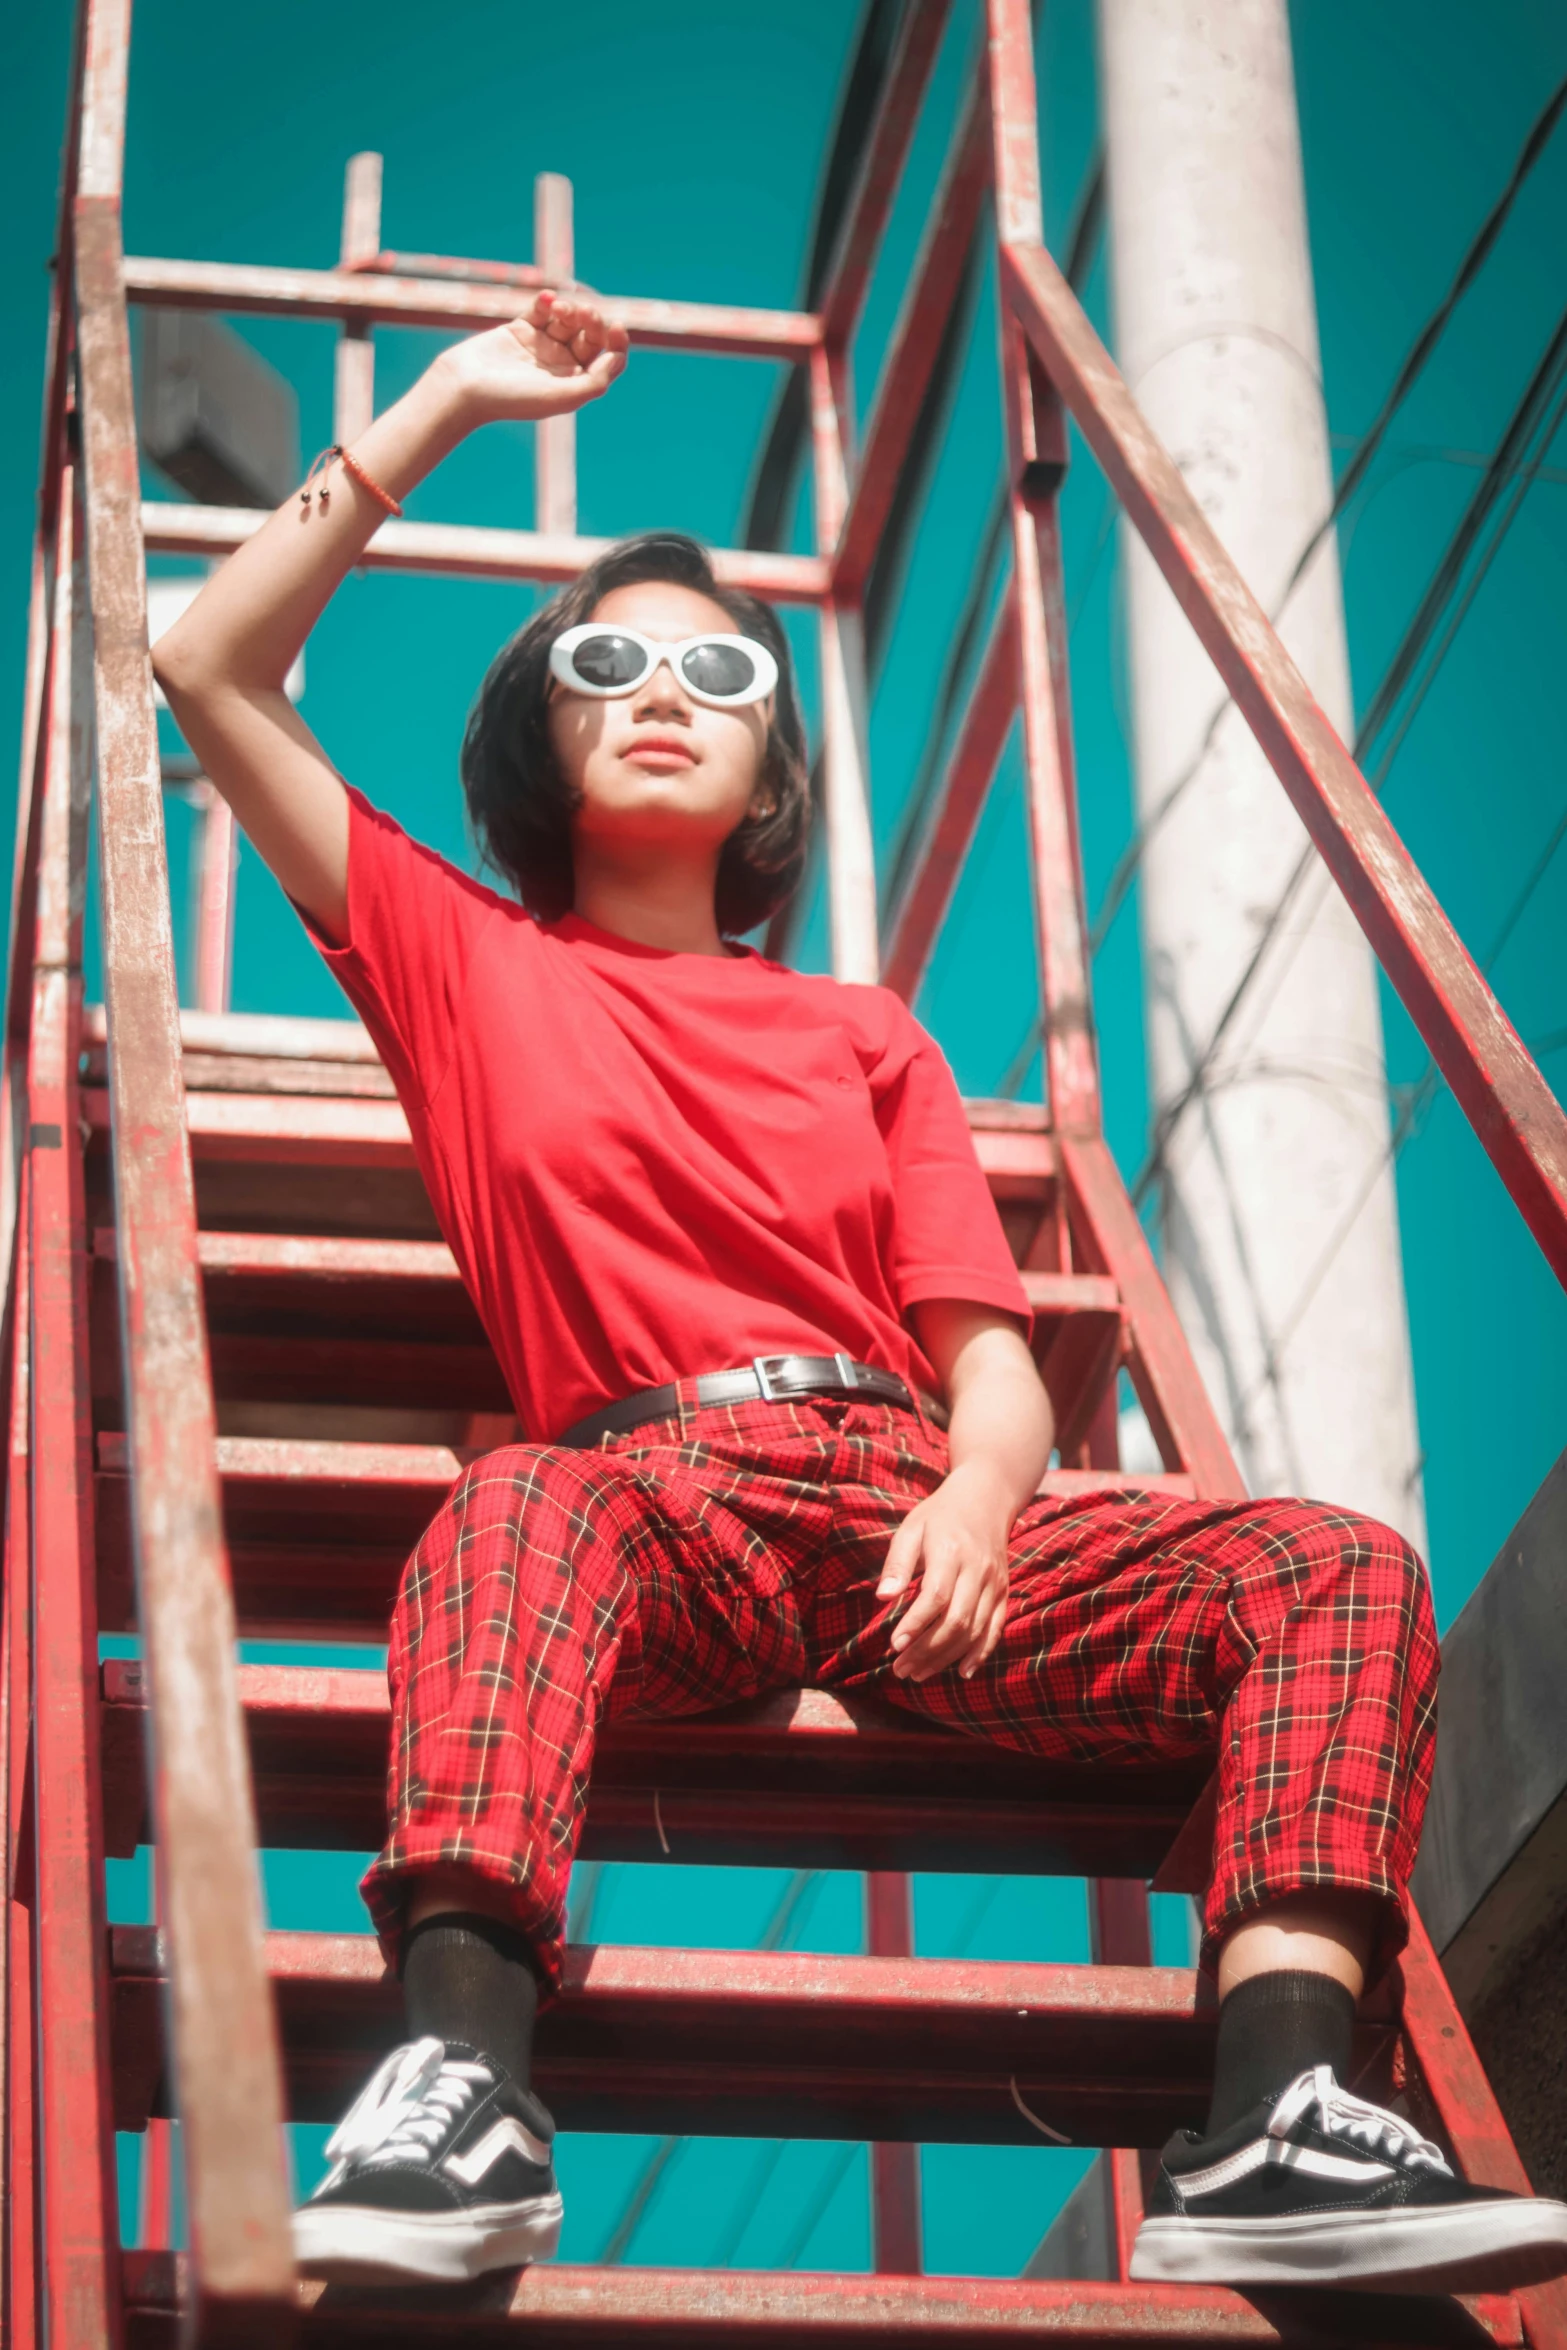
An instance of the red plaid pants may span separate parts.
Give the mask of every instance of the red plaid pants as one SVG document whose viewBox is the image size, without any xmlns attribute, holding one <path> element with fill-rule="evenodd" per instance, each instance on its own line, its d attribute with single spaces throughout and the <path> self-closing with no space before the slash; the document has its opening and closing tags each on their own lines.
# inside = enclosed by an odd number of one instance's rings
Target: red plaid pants
<svg viewBox="0 0 1567 2350">
<path fill-rule="evenodd" d="M 921 1684 L 892 1677 L 889 1635 L 903 1601 L 878 1601 L 873 1592 L 893 1529 L 946 1473 L 946 1441 L 914 1411 L 836 1401 L 699 1408 L 683 1394 L 680 1414 L 587 1450 L 511 1447 L 477 1460 L 458 1480 L 406 1567 L 391 1632 L 391 1834 L 362 1887 L 383 1944 L 392 1950 L 411 1879 L 438 1864 L 461 1863 L 504 1889 L 549 1981 L 558 1978 L 568 1884 L 601 1717 L 694 1714 L 799 1684 L 866 1690 L 969 1735 L 1056 1760 L 1144 1763 L 1212 1757 L 1220 1772 L 1214 1872 L 1205 1910 L 1206 1951 L 1258 1904 L 1300 1888 L 1360 1889 L 1380 1898 L 1379 1967 L 1404 1943 L 1404 1889 L 1415 1854 L 1432 1761 L 1437 1651 L 1425 1572 L 1404 1539 L 1376 1521 L 1295 1499 L 1203 1503 L 1138 1492 L 1033 1501 L 1012 1531 L 1009 1617 L 998 1649 L 968 1681 L 951 1669 Z"/>
</svg>

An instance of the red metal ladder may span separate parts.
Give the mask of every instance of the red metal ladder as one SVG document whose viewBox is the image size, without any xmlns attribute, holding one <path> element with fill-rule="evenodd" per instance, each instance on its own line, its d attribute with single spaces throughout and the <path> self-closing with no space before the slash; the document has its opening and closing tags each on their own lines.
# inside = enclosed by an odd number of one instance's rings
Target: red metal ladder
<svg viewBox="0 0 1567 2350">
<path fill-rule="evenodd" d="M 340 267 L 318 273 L 124 258 L 118 221 L 128 27 L 125 0 L 84 0 L 65 182 L 35 575 L 6 1038 L 12 1264 L 0 1361 L 10 1398 L 0 1742 L 6 1848 L 3 2325 L 18 2349 L 172 2341 L 182 2320 L 201 2340 L 384 2339 L 436 2329 L 544 2343 L 1061 2339 L 1109 2343 L 1489 2339 L 1567 2348 L 1561 2287 L 1431 2309 L 1278 2309 L 1212 2290 L 913 2276 L 908 2160 L 878 2160 L 884 2273 L 856 2278 L 541 2268 L 459 2304 L 379 2306 L 293 2284 L 280 2123 L 334 2112 L 396 2030 L 395 2003 L 365 1938 L 262 1933 L 252 1854 L 265 1846 L 362 1849 L 379 1836 L 387 1698 L 376 1675 L 234 1665 L 234 1632 L 378 1639 L 398 1565 L 468 1449 L 493 1441 L 510 1403 L 428 1210 L 392 1089 L 356 1025 L 177 1016 L 144 610 L 146 552 L 223 553 L 255 525 L 244 513 L 139 503 L 126 308 L 134 300 L 315 316 L 339 327 L 338 438 L 350 437 L 373 400 L 372 324 L 472 329 L 571 264 L 566 191 L 543 188 L 538 264 L 511 269 L 381 253 L 373 165 L 352 172 Z M 947 16 L 943 0 L 911 0 L 822 300 L 809 314 L 616 300 L 635 341 L 791 360 L 811 378 L 817 553 L 720 556 L 725 576 L 820 614 L 829 901 L 836 968 L 915 991 L 1014 712 L 1023 714 L 1049 1112 L 974 1103 L 974 1136 L 1038 1313 L 1039 1356 L 1062 1423 L 1060 1486 L 1115 1481 L 1115 1382 L 1130 1373 L 1177 1491 L 1241 1490 L 1100 1129 L 1078 862 L 1056 511 L 1068 407 L 1184 604 L 1548 1255 L 1567 1274 L 1567 1126 L 1472 965 L 1121 385 L 1042 245 L 1027 0 L 989 0 L 989 53 L 966 106 L 857 455 L 845 356 Z M 1144 1885 L 1201 1883 L 1207 1816 L 1190 1779 L 1050 1771 L 816 1691 L 697 1726 L 626 1725 L 606 1746 L 592 1788 L 587 1853 L 810 1865 L 1096 1874 L 1094 1966 L 946 1964 L 902 1956 L 895 1890 L 873 1956 L 578 1950 L 540 2036 L 540 2088 L 567 2126 L 982 2142 L 1032 2139 L 1013 2090 L 1079 2144 L 1149 2146 L 1202 2096 L 1214 2018 L 1192 1972 L 1149 1966 Z M 987 184 L 999 234 L 1014 575 L 909 882 L 878 943 L 863 751 L 862 598 Z M 1364 2079 L 1405 2098 L 1474 2179 L 1521 2186 L 1522 2167 L 1419 1927 L 1408 1958 L 1363 2016 Z M 538 532 L 388 522 L 368 558 L 387 567 L 560 580 L 595 550 L 575 534 L 570 432 L 541 435 Z M 111 2133 L 172 2109 L 182 2122 L 191 2253 L 119 2249 Z M 104 1925 L 103 1860 L 155 1840 L 163 1931 Z M 107 1015 L 81 1003 L 86 810 L 97 787 Z M 279 1413 L 297 1405 L 359 1415 L 352 1436 L 300 1438 Z M 1139 2207 L 1136 2159 L 1114 2159 L 1121 2260 Z M 418 1444 L 376 1438 L 375 1413 L 445 1414 Z M 145 1663 L 98 1665 L 98 1633 L 135 1627 Z"/>
</svg>

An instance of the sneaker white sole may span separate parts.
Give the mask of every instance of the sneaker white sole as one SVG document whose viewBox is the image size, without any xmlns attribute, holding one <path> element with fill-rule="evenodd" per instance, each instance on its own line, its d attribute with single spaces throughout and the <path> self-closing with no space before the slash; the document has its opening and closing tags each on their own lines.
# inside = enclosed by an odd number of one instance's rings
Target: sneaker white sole
<svg viewBox="0 0 1567 2350">
<path fill-rule="evenodd" d="M 328 2281 L 404 2281 L 465 2282 L 486 2273 L 551 2259 L 557 2250 L 564 2206 L 559 2193 L 518 2204 L 480 2206 L 448 2212 L 400 2212 L 343 2204 L 302 2207 L 293 2216 L 295 2262 L 304 2273 Z"/>
<path fill-rule="evenodd" d="M 1454 2272 L 1484 2267 L 1493 2272 L 1488 2282 L 1537 2282 L 1567 2270 L 1567 2204 L 1537 2197 L 1436 2208 L 1313 2214 L 1251 2220 L 1164 2216 L 1144 2220 L 1134 2245 L 1129 2272 L 1133 2280 L 1229 2284 L 1308 2283 L 1379 2278 L 1449 2280 Z"/>
</svg>

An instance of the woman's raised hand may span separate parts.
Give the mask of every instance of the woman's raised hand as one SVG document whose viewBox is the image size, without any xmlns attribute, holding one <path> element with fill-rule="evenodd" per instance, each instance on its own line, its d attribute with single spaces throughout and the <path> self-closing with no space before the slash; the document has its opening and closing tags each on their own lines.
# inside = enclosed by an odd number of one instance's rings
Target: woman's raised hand
<svg viewBox="0 0 1567 2350">
<path fill-rule="evenodd" d="M 625 367 L 628 345 L 627 332 L 585 297 L 544 291 L 536 295 L 528 311 L 514 320 L 450 347 L 436 363 L 458 392 L 467 419 L 472 425 L 499 419 L 538 419 L 576 410 L 602 395 Z"/>
</svg>

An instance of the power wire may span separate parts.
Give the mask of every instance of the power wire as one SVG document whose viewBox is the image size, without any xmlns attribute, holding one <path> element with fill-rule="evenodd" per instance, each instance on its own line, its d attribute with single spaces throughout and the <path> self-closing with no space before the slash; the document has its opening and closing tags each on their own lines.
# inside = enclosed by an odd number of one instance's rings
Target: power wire
<svg viewBox="0 0 1567 2350">
<path fill-rule="evenodd" d="M 660 2140 L 639 2173 L 600 2256 L 600 2265 L 617 2265 L 623 2262 L 652 2200 L 670 2168 L 691 2142 L 686 2135 L 669 2135 Z M 804 1925 L 808 1905 L 820 1882 L 822 1871 L 802 1870 L 793 1872 L 756 1947 L 759 1951 L 776 1951 Z"/>
<path fill-rule="evenodd" d="M 1444 297 L 1417 334 L 1371 426 L 1359 440 L 1327 510 L 1299 552 L 1286 585 L 1269 618 L 1276 626 L 1318 549 L 1365 478 L 1395 418 L 1424 369 L 1453 314 L 1492 251 L 1520 193 L 1567 106 L 1567 81 L 1565 77 L 1527 134 L 1505 186 L 1466 251 Z M 1113 870 L 1090 933 L 1090 955 L 1096 955 L 1127 896 L 1149 842 L 1203 768 L 1221 722 L 1233 704 L 1228 693 L 1216 705 L 1195 754 L 1139 826 Z"/>
<path fill-rule="evenodd" d="M 1401 1104 L 1392 1130 L 1269 1345 L 1261 1375 L 1237 1408 L 1237 1421 L 1243 1426 L 1254 1402 L 1277 1377 L 1284 1352 L 1385 1171 L 1394 1164 L 1409 1141 L 1420 1131 L 1444 1081 L 1433 1056 L 1429 1057 L 1418 1080 L 1397 1090 Z M 1502 955 L 1567 835 L 1567 812 L 1565 808 L 1528 873 L 1481 966 L 1487 977 Z M 1530 1048 L 1535 1058 L 1567 1041 L 1566 1030 L 1545 1035 Z"/>
<path fill-rule="evenodd" d="M 1462 516 L 1355 736 L 1356 763 L 1364 764 L 1382 729 L 1398 710 L 1397 725 L 1367 783 L 1380 794 L 1413 723 L 1567 413 L 1567 314 L 1565 310 L 1493 457 Z M 1159 1114 L 1147 1159 L 1131 1190 L 1139 1207 L 1152 1184 L 1163 1176 L 1169 1141 L 1189 1106 L 1205 1090 L 1216 1056 L 1278 933 L 1317 864 L 1317 849 L 1307 842 L 1183 1088 Z M 1514 488 L 1488 543 L 1449 613 L 1466 564 L 1509 478 Z M 1533 456 L 1520 464 L 1519 456 L 1533 439 Z M 1432 646 L 1445 612 L 1448 623 Z"/>
</svg>

